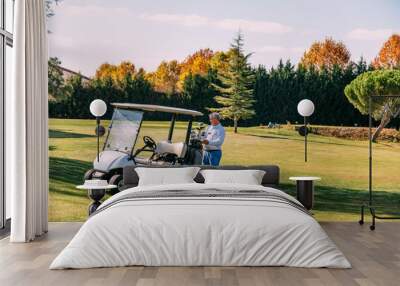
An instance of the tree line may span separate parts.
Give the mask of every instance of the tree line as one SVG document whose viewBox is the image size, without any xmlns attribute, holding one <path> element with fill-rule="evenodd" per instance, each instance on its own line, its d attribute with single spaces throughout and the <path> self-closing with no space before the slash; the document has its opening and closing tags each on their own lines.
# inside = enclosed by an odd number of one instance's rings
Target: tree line
<svg viewBox="0 0 400 286">
<path fill-rule="evenodd" d="M 207 114 L 211 110 L 218 110 L 224 117 L 227 125 L 257 125 L 272 122 L 281 123 L 302 121 L 296 109 L 299 100 L 306 98 L 310 99 L 315 103 L 316 109 L 314 114 L 310 119 L 313 124 L 334 125 L 367 125 L 367 118 L 345 97 L 344 88 L 359 75 L 367 71 L 376 69 L 395 68 L 400 67 L 400 36 L 394 35 L 386 42 L 376 59 L 370 65 L 362 58 L 356 62 L 350 61 L 350 54 L 344 44 L 328 38 L 323 41 L 314 43 L 304 54 L 299 64 L 295 65 L 288 60 L 268 69 L 264 66 L 251 67 L 248 62 L 250 55 L 245 55 L 243 51 L 243 37 L 239 33 L 228 51 L 214 52 L 208 49 L 203 49 L 189 56 L 181 63 L 176 61 L 162 62 L 154 72 L 147 72 L 128 61 L 115 65 L 106 63 L 99 67 L 94 77 L 89 81 L 78 74 L 65 79 L 59 69 L 60 61 L 53 57 L 49 62 L 49 92 L 51 96 L 49 103 L 50 117 L 67 118 L 91 118 L 88 106 L 93 99 L 100 98 L 108 102 L 127 102 L 155 104 L 195 109 Z M 162 114 L 151 114 L 148 119 L 156 120 L 168 119 Z M 111 108 L 105 116 L 110 117 Z"/>
</svg>

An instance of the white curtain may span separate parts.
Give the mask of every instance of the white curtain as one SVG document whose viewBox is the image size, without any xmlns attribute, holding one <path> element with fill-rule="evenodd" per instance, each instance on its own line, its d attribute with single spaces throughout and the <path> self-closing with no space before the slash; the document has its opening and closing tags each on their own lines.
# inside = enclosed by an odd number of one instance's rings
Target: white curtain
<svg viewBox="0 0 400 286">
<path fill-rule="evenodd" d="M 6 148 L 7 152 L 6 159 L 6 185 L 11 191 L 11 231 L 10 242 L 26 242 L 30 241 L 46 232 L 48 228 L 48 113 L 47 64 L 48 56 L 46 18 L 44 0 L 15 0 L 14 38 L 14 49 L 13 91 L 10 98 L 6 98 L 7 109 L 6 114 Z"/>
</svg>

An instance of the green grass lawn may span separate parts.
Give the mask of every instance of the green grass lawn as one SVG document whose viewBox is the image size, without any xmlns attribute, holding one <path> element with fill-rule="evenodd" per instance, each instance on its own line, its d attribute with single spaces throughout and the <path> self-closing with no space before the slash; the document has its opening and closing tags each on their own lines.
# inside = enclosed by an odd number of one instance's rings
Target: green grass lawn
<svg viewBox="0 0 400 286">
<path fill-rule="evenodd" d="M 222 164 L 240 164 L 244 165 L 261 164 L 276 164 L 280 166 L 282 189 L 294 195 L 295 184 L 287 179 L 291 176 L 310 175 L 322 177 L 322 181 L 318 182 L 316 188 L 315 207 L 313 212 L 318 220 L 358 220 L 359 208 L 360 203 L 367 198 L 368 176 L 368 141 L 354 141 L 313 135 L 309 136 L 309 162 L 304 164 L 304 140 L 295 131 L 284 129 L 265 129 L 257 127 L 239 128 L 239 133 L 235 135 L 229 127 L 223 149 L 223 155 Z M 92 167 L 92 162 L 96 155 L 95 120 L 74 120 L 50 119 L 49 135 L 50 139 L 50 199 L 49 220 L 54 221 L 84 221 L 87 216 L 87 207 L 90 202 L 85 193 L 74 188 L 81 183 L 84 172 Z M 385 213 L 392 213 L 396 210 L 395 206 L 400 204 L 400 143 L 385 143 L 374 144 L 374 183 L 377 204 L 387 206 L 381 211 Z M 166 139 L 168 131 L 168 122 L 144 122 L 137 145 L 142 146 L 141 136 L 148 135 L 156 139 Z M 185 125 L 178 121 L 173 139 L 176 141 L 183 140 L 185 133 Z M 109 122 L 102 122 L 106 127 Z"/>
</svg>

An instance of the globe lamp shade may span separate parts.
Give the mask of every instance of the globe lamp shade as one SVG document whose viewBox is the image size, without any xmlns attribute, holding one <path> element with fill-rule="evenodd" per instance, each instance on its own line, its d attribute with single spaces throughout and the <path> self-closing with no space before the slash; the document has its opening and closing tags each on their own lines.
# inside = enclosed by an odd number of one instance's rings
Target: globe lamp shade
<svg viewBox="0 0 400 286">
<path fill-rule="evenodd" d="M 297 107 L 298 112 L 301 116 L 306 117 L 311 116 L 313 113 L 315 108 L 313 103 L 311 100 L 305 99 L 300 101 Z"/>
<path fill-rule="evenodd" d="M 105 102 L 103 100 L 99 99 L 96 99 L 92 101 L 90 105 L 90 111 L 92 115 L 96 117 L 100 117 L 104 115 L 105 114 L 107 110 L 107 106 Z"/>
</svg>

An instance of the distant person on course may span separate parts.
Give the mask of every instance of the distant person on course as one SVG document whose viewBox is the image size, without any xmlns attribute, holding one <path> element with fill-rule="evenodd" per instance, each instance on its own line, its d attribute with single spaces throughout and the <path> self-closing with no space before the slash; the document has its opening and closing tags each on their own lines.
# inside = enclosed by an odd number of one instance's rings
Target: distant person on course
<svg viewBox="0 0 400 286">
<path fill-rule="evenodd" d="M 212 113 L 209 115 L 210 125 L 206 128 L 202 143 L 204 144 L 203 165 L 207 165 L 218 166 L 220 162 L 222 156 L 222 152 L 221 147 L 224 142 L 225 136 L 225 131 L 223 127 L 220 122 L 220 115 L 217 113 Z"/>
</svg>

